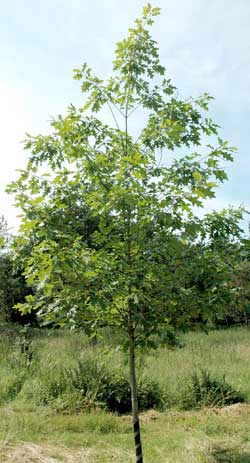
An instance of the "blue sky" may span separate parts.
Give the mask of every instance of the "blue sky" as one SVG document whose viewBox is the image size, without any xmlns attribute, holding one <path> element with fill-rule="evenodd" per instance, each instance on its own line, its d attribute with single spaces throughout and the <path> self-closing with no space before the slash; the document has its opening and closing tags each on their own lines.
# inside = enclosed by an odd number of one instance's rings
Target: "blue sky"
<svg viewBox="0 0 250 463">
<path fill-rule="evenodd" d="M 126 35 L 127 30 L 146 2 L 142 0 L 106 0 L 102 2 L 98 0 L 9 0 L 1 3 L 0 26 L 0 125 L 1 129 L 0 146 L 1 159 L 0 180 L 0 213 L 6 216 L 10 226 L 17 228 L 17 210 L 12 206 L 13 200 L 3 192 L 7 183 L 16 177 L 15 169 L 25 167 L 26 157 L 21 144 L 26 132 L 33 134 L 42 133 L 48 130 L 50 116 L 65 112 L 68 103 L 81 104 L 82 100 L 79 84 L 72 79 L 72 69 L 79 66 L 85 61 L 94 68 L 97 74 L 105 77 L 110 73 L 115 43 Z M 250 122 L 250 0 L 161 0 L 151 3 L 162 8 L 161 16 L 157 20 L 152 32 L 160 47 L 161 59 L 174 83 L 178 87 L 181 97 L 197 96 L 206 90 L 215 97 L 211 109 L 211 115 L 222 127 L 221 135 L 239 150 L 233 165 L 226 168 L 230 179 L 217 192 L 216 200 L 206 202 L 206 210 L 223 208 L 229 204 L 237 205 L 243 202 L 250 210 L 250 144 L 249 140 Z"/>
</svg>

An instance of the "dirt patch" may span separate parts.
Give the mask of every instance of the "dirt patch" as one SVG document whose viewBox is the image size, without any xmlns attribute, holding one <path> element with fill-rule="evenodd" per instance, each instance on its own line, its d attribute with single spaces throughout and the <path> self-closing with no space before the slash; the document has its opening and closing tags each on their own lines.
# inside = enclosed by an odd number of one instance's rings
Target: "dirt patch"
<svg viewBox="0 0 250 463">
<path fill-rule="evenodd" d="M 242 403 L 237 403 L 235 404 L 220 408 L 213 408 L 205 410 L 208 412 L 210 411 L 213 413 L 217 415 L 225 415 L 236 416 L 240 416 L 247 413 L 250 413 L 250 404 Z"/>
<path fill-rule="evenodd" d="M 61 446 L 55 446 L 43 444 L 24 443 L 11 447 L 0 448 L 0 463 L 77 463 L 94 463 L 129 462 L 133 461 L 133 453 L 110 446 L 103 442 L 103 446 L 97 450 L 89 448 L 74 449 Z"/>
<path fill-rule="evenodd" d="M 11 407 L 5 406 L 7 407 L 1 407 L 1 414 L 9 415 L 13 415 L 15 413 L 13 409 Z"/>
<path fill-rule="evenodd" d="M 144 412 L 140 413 L 140 421 L 143 423 L 150 422 L 148 421 L 156 420 L 160 415 L 161 417 L 161 413 L 153 409 L 151 410 L 146 411 L 148 412 Z M 121 418 L 123 421 L 132 423 L 132 416 L 130 415 L 123 415 Z"/>
<path fill-rule="evenodd" d="M 154 420 L 155 420 L 161 416 L 161 413 L 157 411 L 152 409 L 153 410 L 149 410 L 146 412 L 144 412 L 140 414 L 140 418 L 142 422 L 148 422 Z"/>
<path fill-rule="evenodd" d="M 7 447 L 1 450 L 0 451 L 0 462 L 3 463 L 62 463 L 75 463 L 76 461 L 80 463 L 86 463 L 90 462 L 89 457 L 89 453 L 88 449 L 75 450 L 69 449 L 63 447 L 59 448 L 51 446 L 32 444 L 34 443 L 23 443 L 13 447 Z"/>
<path fill-rule="evenodd" d="M 244 403 L 238 403 L 220 408 L 214 407 L 204 408 L 200 410 L 196 411 L 192 410 L 186 411 L 171 410 L 164 412 L 159 412 L 153 409 L 146 412 L 140 413 L 140 420 L 143 424 L 153 420 L 157 419 L 164 414 L 173 417 L 182 417 L 189 416 L 194 414 L 197 416 L 206 414 L 210 414 L 234 416 L 240 416 L 249 413 L 250 415 L 250 404 Z M 132 418 L 131 415 L 126 415 L 121 417 L 122 420 L 128 422 L 132 422 Z"/>
</svg>

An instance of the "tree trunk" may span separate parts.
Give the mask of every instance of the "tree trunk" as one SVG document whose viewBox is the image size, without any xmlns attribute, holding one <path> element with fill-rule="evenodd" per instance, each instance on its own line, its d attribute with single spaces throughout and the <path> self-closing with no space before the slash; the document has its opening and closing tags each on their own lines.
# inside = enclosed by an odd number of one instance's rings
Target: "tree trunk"
<svg viewBox="0 0 250 463">
<path fill-rule="evenodd" d="M 138 399 L 136 379 L 135 362 L 135 348 L 134 337 L 131 333 L 130 338 L 130 347 L 129 351 L 130 361 L 130 381 L 131 393 L 132 409 L 133 425 L 134 435 L 136 454 L 136 463 L 143 463 L 143 457 L 141 441 L 140 432 L 140 426 L 138 408 Z"/>
</svg>

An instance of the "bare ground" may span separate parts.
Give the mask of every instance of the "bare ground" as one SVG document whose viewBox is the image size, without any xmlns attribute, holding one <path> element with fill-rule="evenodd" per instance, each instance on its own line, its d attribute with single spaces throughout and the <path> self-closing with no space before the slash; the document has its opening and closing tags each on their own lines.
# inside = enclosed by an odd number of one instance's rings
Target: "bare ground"
<svg viewBox="0 0 250 463">
<path fill-rule="evenodd" d="M 5 446 L 7 447 L 0 449 L 0 462 L 3 463 L 69 463 L 93 463 L 96 461 L 96 457 L 90 449 L 69 449 L 66 447 L 57 447 L 43 444 L 21 443 L 12 447 Z"/>
</svg>

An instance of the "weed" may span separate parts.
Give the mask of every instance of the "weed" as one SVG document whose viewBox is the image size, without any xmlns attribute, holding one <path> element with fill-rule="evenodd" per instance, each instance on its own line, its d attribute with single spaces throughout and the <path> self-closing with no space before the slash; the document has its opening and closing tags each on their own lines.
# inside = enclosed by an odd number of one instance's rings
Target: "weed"
<svg viewBox="0 0 250 463">
<path fill-rule="evenodd" d="M 224 375 L 222 379 L 214 378 L 207 370 L 201 370 L 201 374 L 195 373 L 192 376 L 191 383 L 188 388 L 184 392 L 181 404 L 182 408 L 187 409 L 207 407 L 219 407 L 245 401 L 243 395 L 226 382 Z"/>
</svg>

